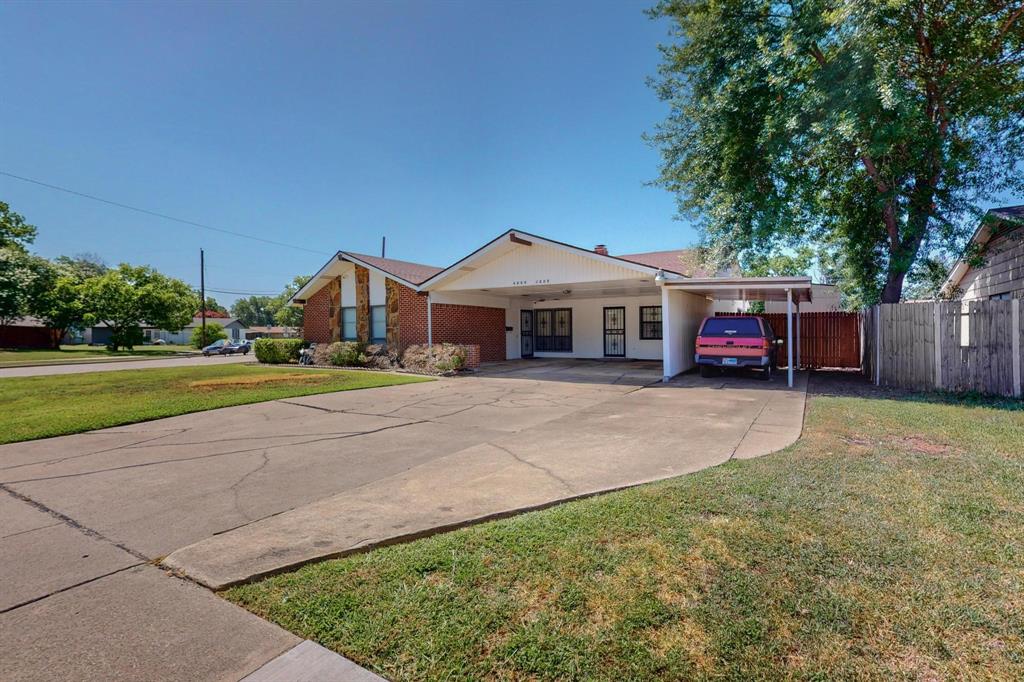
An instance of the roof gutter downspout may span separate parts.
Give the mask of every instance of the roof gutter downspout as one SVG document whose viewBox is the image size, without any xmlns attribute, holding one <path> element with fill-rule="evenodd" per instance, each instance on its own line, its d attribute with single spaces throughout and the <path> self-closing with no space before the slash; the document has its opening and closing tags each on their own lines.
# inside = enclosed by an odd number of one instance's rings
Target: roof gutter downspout
<svg viewBox="0 0 1024 682">
<path fill-rule="evenodd" d="M 430 292 L 428 290 L 427 295 L 427 342 L 428 346 L 432 346 L 432 305 Z"/>
</svg>

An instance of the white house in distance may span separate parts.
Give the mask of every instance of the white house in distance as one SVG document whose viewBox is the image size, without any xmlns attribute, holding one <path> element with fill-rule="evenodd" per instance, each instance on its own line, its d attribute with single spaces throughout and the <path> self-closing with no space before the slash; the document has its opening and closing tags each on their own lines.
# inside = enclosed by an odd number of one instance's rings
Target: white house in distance
<svg viewBox="0 0 1024 682">
<path fill-rule="evenodd" d="M 661 360 L 666 379 L 694 367 L 694 342 L 701 321 L 714 313 L 714 301 L 788 300 L 791 311 L 813 298 L 809 277 L 688 277 L 678 257 L 683 251 L 611 256 L 603 246 L 590 250 L 518 230 L 509 230 L 446 268 L 442 268 L 340 251 L 295 295 L 290 303 L 305 307 L 304 337 L 313 341 L 355 340 L 383 342 L 401 348 L 410 344 L 447 342 L 480 345 L 482 361 L 538 357 L 581 358 L 623 358 Z"/>
</svg>

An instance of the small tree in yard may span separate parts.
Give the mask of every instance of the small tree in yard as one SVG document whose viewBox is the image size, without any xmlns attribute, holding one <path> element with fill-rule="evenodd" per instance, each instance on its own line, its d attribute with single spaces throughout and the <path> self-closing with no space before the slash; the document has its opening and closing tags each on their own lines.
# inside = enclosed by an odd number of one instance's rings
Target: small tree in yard
<svg viewBox="0 0 1024 682">
<path fill-rule="evenodd" d="M 208 321 L 205 330 L 205 334 L 202 326 L 196 326 L 193 330 L 191 338 L 191 344 L 194 348 L 201 349 L 221 339 L 227 339 L 227 334 L 224 329 L 219 323 Z"/>
<path fill-rule="evenodd" d="M 650 138 L 663 154 L 660 184 L 678 195 L 681 214 L 700 216 L 713 260 L 731 262 L 751 253 L 769 253 L 810 242 L 821 248 L 853 304 L 899 302 L 908 272 L 929 278 L 929 268 L 916 268 L 922 261 L 958 253 L 977 222 L 979 204 L 1024 190 L 1024 9 L 1019 1 L 880 2 L 876 0 L 749 2 L 741 0 L 661 0 L 651 14 L 670 21 L 674 43 L 664 46 L 657 93 L 672 108 L 667 119 Z"/>
<path fill-rule="evenodd" d="M 193 313 L 201 302 L 187 283 L 168 277 L 149 267 L 138 267 L 122 264 L 101 275 L 87 279 L 82 287 L 86 308 L 85 320 L 91 324 L 102 322 L 111 329 L 112 335 L 108 347 L 115 350 L 122 347 L 130 349 L 143 341 L 141 326 L 145 323 L 171 331 L 178 331 L 191 322 Z"/>
</svg>

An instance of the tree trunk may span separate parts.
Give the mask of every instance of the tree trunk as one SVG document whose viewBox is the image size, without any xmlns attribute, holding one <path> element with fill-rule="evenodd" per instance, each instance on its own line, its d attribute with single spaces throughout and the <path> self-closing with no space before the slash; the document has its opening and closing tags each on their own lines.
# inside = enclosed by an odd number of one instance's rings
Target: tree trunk
<svg viewBox="0 0 1024 682">
<path fill-rule="evenodd" d="M 880 303 L 900 303 L 904 281 L 907 273 L 889 269 L 886 276 L 886 281 L 881 294 Z"/>
</svg>

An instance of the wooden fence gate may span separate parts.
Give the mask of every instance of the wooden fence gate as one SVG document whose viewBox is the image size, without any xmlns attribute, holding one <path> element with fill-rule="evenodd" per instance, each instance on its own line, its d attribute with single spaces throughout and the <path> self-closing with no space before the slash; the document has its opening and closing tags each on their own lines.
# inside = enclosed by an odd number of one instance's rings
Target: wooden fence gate
<svg viewBox="0 0 1024 682">
<path fill-rule="evenodd" d="M 970 391 L 1020 397 L 1024 391 L 1022 368 L 1024 361 L 1024 302 L 1019 300 L 932 302 L 878 305 L 866 310 L 863 315 L 864 357 L 863 372 L 877 384 L 925 390 Z"/>
<path fill-rule="evenodd" d="M 807 368 L 861 368 L 861 329 L 860 312 L 813 312 L 800 314 L 800 364 Z M 777 336 L 783 340 L 778 352 L 779 364 L 785 365 L 787 356 L 786 339 L 786 313 L 762 313 L 757 315 L 769 323 Z M 747 313 L 718 313 L 719 316 L 735 316 Z M 796 313 L 794 312 L 794 335 L 796 335 Z"/>
</svg>

